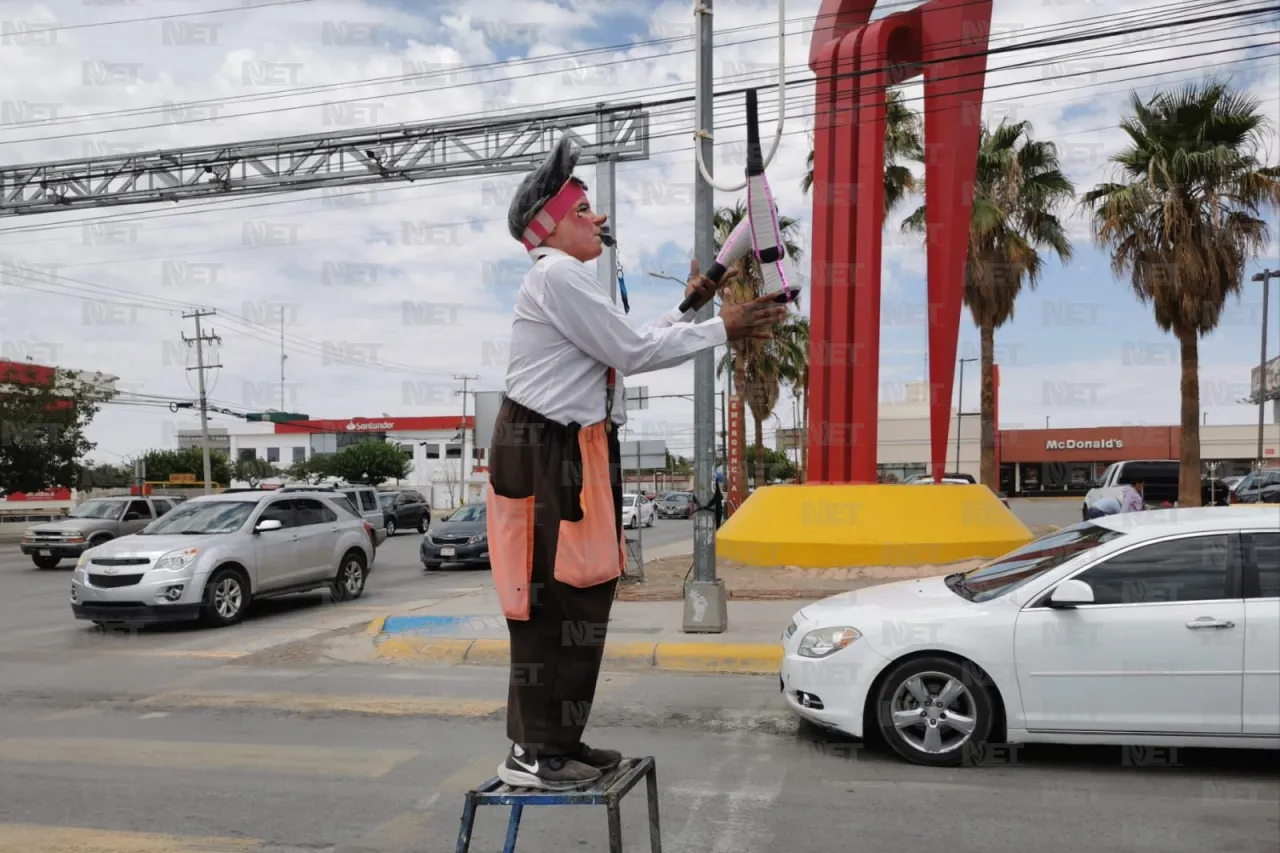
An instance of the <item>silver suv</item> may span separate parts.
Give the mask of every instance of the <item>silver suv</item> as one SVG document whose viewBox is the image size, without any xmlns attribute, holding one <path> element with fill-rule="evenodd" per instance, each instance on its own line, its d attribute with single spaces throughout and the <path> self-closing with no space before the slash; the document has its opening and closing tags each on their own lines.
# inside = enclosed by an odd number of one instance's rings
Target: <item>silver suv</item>
<svg viewBox="0 0 1280 853">
<path fill-rule="evenodd" d="M 70 601 L 74 617 L 102 624 L 113 622 L 161 622 L 200 619 L 217 627 L 238 623 L 253 600 L 327 588 L 337 602 L 361 597 L 374 560 L 371 526 L 348 509 L 345 499 L 331 492 L 252 491 L 204 496 L 189 500 L 137 533 L 116 539 L 82 553 L 73 574 Z"/>
<path fill-rule="evenodd" d="M 61 560 L 78 558 L 83 552 L 118 537 L 138 532 L 158 518 L 171 511 L 178 501 L 166 498 L 122 496 L 90 499 L 73 508 L 64 518 L 34 526 L 26 530 L 21 545 L 21 552 L 31 556 L 35 565 L 42 569 L 55 569 Z"/>
<path fill-rule="evenodd" d="M 336 484 L 322 484 L 313 486 L 291 485 L 283 487 L 280 491 L 289 492 L 305 491 L 310 492 L 335 492 L 346 497 L 351 503 L 353 510 L 371 524 L 374 550 L 385 541 L 388 536 L 385 514 L 378 499 L 378 493 L 373 487 L 366 485 Z"/>
</svg>

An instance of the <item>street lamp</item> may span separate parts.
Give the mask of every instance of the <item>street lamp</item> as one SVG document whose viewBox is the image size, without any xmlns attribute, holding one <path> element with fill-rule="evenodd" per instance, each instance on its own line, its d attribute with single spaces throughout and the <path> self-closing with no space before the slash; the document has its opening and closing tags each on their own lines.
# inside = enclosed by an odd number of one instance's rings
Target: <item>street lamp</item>
<svg viewBox="0 0 1280 853">
<path fill-rule="evenodd" d="M 963 376 L 965 363 L 979 361 L 979 358 L 961 358 L 959 361 L 960 366 L 958 387 L 959 397 L 957 405 L 957 423 L 956 446 L 956 473 L 960 472 L 960 459 L 961 429 L 963 413 Z"/>
<path fill-rule="evenodd" d="M 651 276 L 672 281 L 683 286 L 687 285 L 687 281 L 681 280 L 673 276 L 663 273 L 650 271 L 648 274 Z M 713 299 L 712 303 L 716 308 L 720 308 L 720 301 L 717 299 Z"/>
<path fill-rule="evenodd" d="M 1258 400 L 1257 456 L 1260 469 L 1264 458 L 1264 439 L 1265 405 L 1267 397 L 1267 338 L 1268 324 L 1267 319 L 1269 296 L 1269 282 L 1271 278 L 1280 278 L 1280 271 L 1266 270 L 1254 275 L 1251 280 L 1255 282 L 1262 282 L 1263 286 L 1261 328 L 1260 380 Z"/>
</svg>

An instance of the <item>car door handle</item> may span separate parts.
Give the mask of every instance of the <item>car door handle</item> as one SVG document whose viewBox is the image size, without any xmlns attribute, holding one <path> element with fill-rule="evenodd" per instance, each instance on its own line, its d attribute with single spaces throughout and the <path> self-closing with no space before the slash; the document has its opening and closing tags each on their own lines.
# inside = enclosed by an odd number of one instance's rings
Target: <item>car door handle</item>
<svg viewBox="0 0 1280 853">
<path fill-rule="evenodd" d="M 1194 630 L 1198 629 L 1211 628 L 1220 629 L 1233 628 L 1236 624 L 1231 621 L 1225 621 L 1206 618 L 1192 621 L 1186 623 L 1186 627 Z"/>
</svg>

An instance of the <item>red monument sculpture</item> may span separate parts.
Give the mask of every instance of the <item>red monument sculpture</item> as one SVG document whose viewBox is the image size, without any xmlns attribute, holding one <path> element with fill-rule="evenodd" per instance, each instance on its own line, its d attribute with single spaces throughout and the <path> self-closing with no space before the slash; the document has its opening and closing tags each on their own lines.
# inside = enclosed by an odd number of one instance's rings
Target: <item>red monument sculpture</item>
<svg viewBox="0 0 1280 853">
<path fill-rule="evenodd" d="M 816 76 L 811 297 L 809 483 L 874 484 L 877 480 L 882 223 L 886 88 L 922 74 L 924 78 L 925 187 L 927 220 L 928 336 L 932 475 L 940 479 L 945 463 L 977 153 L 978 149 L 992 0 L 934 0 L 869 23 L 876 0 L 823 0 L 811 45 L 809 63 Z"/>
</svg>

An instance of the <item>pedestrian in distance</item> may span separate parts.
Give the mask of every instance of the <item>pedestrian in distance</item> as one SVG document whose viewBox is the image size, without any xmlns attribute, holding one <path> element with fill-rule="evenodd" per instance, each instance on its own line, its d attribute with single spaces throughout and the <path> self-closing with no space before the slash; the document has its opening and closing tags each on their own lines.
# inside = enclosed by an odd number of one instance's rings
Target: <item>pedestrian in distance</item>
<svg viewBox="0 0 1280 853">
<path fill-rule="evenodd" d="M 670 367 L 731 340 L 768 339 L 788 310 L 769 297 L 723 307 L 719 317 L 702 322 L 674 307 L 654 322 L 634 329 L 589 266 L 614 239 L 606 233 L 607 217 L 592 210 L 585 183 L 572 175 L 579 154 L 564 136 L 549 157 L 519 184 L 508 212 L 508 228 L 532 261 L 515 300 L 505 398 L 496 419 L 490 451 L 487 527 L 492 575 L 510 635 L 510 676 L 506 730 L 512 747 L 497 776 L 511 786 L 567 791 L 589 786 L 622 761 L 619 751 L 591 748 L 581 740 L 594 699 L 615 588 L 627 561 L 622 525 L 622 488 L 618 428 L 626 422 L 625 407 L 614 402 L 623 393 L 621 377 Z M 705 304 L 719 288 L 701 274 L 694 260 L 684 295 L 700 294 L 694 305 Z"/>
<path fill-rule="evenodd" d="M 1120 500 L 1122 507 L 1121 511 L 1126 513 L 1143 511 L 1145 507 L 1144 492 L 1144 483 L 1140 481 L 1135 483 L 1122 486 Z"/>
</svg>

